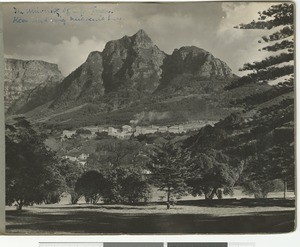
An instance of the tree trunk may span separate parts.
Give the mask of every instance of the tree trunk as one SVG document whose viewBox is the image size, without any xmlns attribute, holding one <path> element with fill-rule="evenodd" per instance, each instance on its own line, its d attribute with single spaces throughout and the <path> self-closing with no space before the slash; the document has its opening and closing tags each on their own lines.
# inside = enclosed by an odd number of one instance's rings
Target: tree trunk
<svg viewBox="0 0 300 247">
<path fill-rule="evenodd" d="M 284 199 L 286 199 L 287 183 L 284 179 Z"/>
<path fill-rule="evenodd" d="M 170 209 L 170 195 L 171 191 L 170 193 L 170 187 L 168 187 L 167 194 L 167 209 Z"/>
<path fill-rule="evenodd" d="M 75 193 L 71 193 L 71 201 L 70 199 L 72 205 L 73 204 L 77 204 L 78 200 L 79 200 L 80 196 L 79 196 Z"/>
<path fill-rule="evenodd" d="M 217 197 L 220 201 L 223 197 L 223 193 L 222 189 L 218 188 L 220 189 L 217 189 L 216 193 L 217 195 Z"/>
<path fill-rule="evenodd" d="M 210 191 L 206 193 L 205 194 L 205 199 L 208 200 L 212 200 L 215 194 L 216 194 L 216 190 L 218 189 L 215 188 Z"/>
<path fill-rule="evenodd" d="M 24 206 L 24 204 L 23 200 L 19 200 L 21 201 L 17 201 L 17 210 L 20 211 L 21 211 L 23 206 Z"/>
</svg>

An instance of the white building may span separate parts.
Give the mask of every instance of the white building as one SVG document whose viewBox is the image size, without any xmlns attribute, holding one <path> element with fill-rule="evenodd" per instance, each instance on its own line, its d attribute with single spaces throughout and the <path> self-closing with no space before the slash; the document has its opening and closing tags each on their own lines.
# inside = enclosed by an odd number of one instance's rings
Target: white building
<svg viewBox="0 0 300 247">
<path fill-rule="evenodd" d="M 118 133 L 118 129 L 117 129 L 113 127 L 109 127 L 108 130 L 108 135 L 110 135 L 114 136 Z"/>
<path fill-rule="evenodd" d="M 78 158 L 80 160 L 87 160 L 87 159 L 89 156 L 89 154 L 87 154 L 83 153 L 79 155 Z"/>
<path fill-rule="evenodd" d="M 172 126 L 168 128 L 168 132 L 173 133 L 183 133 L 184 131 L 183 126 L 181 125 L 175 125 L 177 126 Z"/>
<path fill-rule="evenodd" d="M 72 138 L 72 136 L 76 134 L 76 130 L 63 130 L 63 132 L 61 136 L 61 141 L 63 141 L 63 140 Z"/>
<path fill-rule="evenodd" d="M 158 130 L 160 133 L 164 133 L 168 131 L 168 127 L 166 126 L 159 126 Z"/>
<path fill-rule="evenodd" d="M 132 128 L 132 127 L 128 125 L 124 125 L 123 127 L 122 125 L 122 132 L 129 133 L 131 133 L 133 129 Z"/>
<path fill-rule="evenodd" d="M 67 156 L 63 156 L 64 159 L 67 159 L 74 162 L 78 161 L 78 158 L 76 157 L 65 155 Z"/>
</svg>

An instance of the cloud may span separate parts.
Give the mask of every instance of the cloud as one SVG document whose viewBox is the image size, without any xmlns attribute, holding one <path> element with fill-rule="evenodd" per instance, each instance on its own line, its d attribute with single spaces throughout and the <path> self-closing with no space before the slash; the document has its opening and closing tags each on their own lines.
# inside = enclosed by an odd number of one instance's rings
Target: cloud
<svg viewBox="0 0 300 247">
<path fill-rule="evenodd" d="M 102 51 L 105 43 L 111 40 L 118 39 L 125 35 L 132 35 L 139 29 L 143 28 L 159 48 L 169 54 L 176 48 L 183 46 L 195 45 L 208 51 L 228 64 L 235 73 L 239 74 L 238 69 L 242 67 L 244 63 L 260 60 L 269 53 L 257 51 L 263 45 L 257 42 L 265 32 L 264 30 L 241 30 L 232 28 L 241 23 L 247 23 L 258 17 L 258 11 L 264 10 L 275 3 L 259 2 L 199 2 L 197 3 L 168 3 L 163 4 L 153 3 L 144 4 L 140 3 L 107 4 L 103 5 L 99 4 L 99 8 L 105 8 L 114 11 L 117 16 L 121 16 L 125 19 L 120 22 L 87 23 L 83 22 L 75 25 L 36 25 L 30 24 L 18 25 L 10 21 L 13 15 L 10 4 L 6 5 L 4 13 L 4 46 L 5 54 L 11 57 L 26 59 L 39 59 L 57 63 L 65 76 L 84 62 L 90 52 L 94 50 Z M 90 8 L 96 4 L 72 5 L 66 3 L 59 6 L 76 8 L 80 7 Z"/>
<path fill-rule="evenodd" d="M 266 10 L 273 4 L 265 2 L 245 3 L 224 2 L 222 6 L 223 15 L 218 28 L 216 36 L 217 37 L 216 41 L 217 45 L 221 45 L 223 49 L 218 52 L 219 58 L 227 58 L 227 62 L 236 74 L 242 75 L 248 72 L 239 72 L 238 69 L 242 67 L 244 63 L 258 61 L 269 55 L 267 52 L 259 52 L 258 50 L 266 45 L 264 44 L 258 43 L 262 36 L 273 31 L 259 30 L 245 30 L 232 28 L 242 23 L 248 23 L 258 18 L 258 11 Z"/>
<path fill-rule="evenodd" d="M 68 40 L 62 40 L 62 42 L 58 44 L 54 45 L 50 43 L 36 41 L 34 42 L 29 42 L 22 44 L 18 47 L 24 51 L 22 55 L 14 54 L 6 54 L 6 57 L 10 57 L 23 59 L 28 60 L 33 59 L 42 60 L 58 64 L 59 67 L 63 75 L 66 76 L 83 63 L 86 59 L 89 53 L 95 50 L 102 51 L 106 42 L 98 40 L 93 36 L 92 39 L 88 39 L 80 42 L 78 38 L 73 36 Z"/>
</svg>

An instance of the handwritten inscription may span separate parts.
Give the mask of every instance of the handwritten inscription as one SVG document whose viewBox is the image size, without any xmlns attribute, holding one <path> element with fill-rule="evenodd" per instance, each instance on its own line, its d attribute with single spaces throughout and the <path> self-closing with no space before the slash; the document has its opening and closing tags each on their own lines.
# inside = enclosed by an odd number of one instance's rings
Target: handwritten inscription
<svg viewBox="0 0 300 247">
<path fill-rule="evenodd" d="M 120 21 L 124 20 L 121 16 L 117 15 L 114 11 L 105 9 L 98 6 L 83 6 L 78 5 L 77 7 L 63 7 L 65 8 L 52 7 L 54 8 L 48 7 L 23 8 L 17 7 L 13 7 L 12 10 L 13 11 L 12 22 L 18 24 L 30 23 L 39 24 L 47 23 L 58 24 L 62 24 L 64 25 L 72 23 L 87 22 L 95 22 L 116 21 Z"/>
</svg>

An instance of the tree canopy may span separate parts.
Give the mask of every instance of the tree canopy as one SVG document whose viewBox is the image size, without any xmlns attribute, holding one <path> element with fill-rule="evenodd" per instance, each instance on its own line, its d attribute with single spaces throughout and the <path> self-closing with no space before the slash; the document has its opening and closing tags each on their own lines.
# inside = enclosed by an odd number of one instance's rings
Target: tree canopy
<svg viewBox="0 0 300 247">
<path fill-rule="evenodd" d="M 29 205 L 35 203 L 40 203 L 44 202 L 49 203 L 58 202 L 65 187 L 64 179 L 61 175 L 58 165 L 58 162 L 53 152 L 47 149 L 45 145 L 44 146 L 45 135 L 38 133 L 24 117 L 19 117 L 14 119 L 14 122 L 10 124 L 6 124 L 6 197 L 6 203 L 10 205 L 16 203 L 21 210 L 24 205 Z"/>
</svg>

